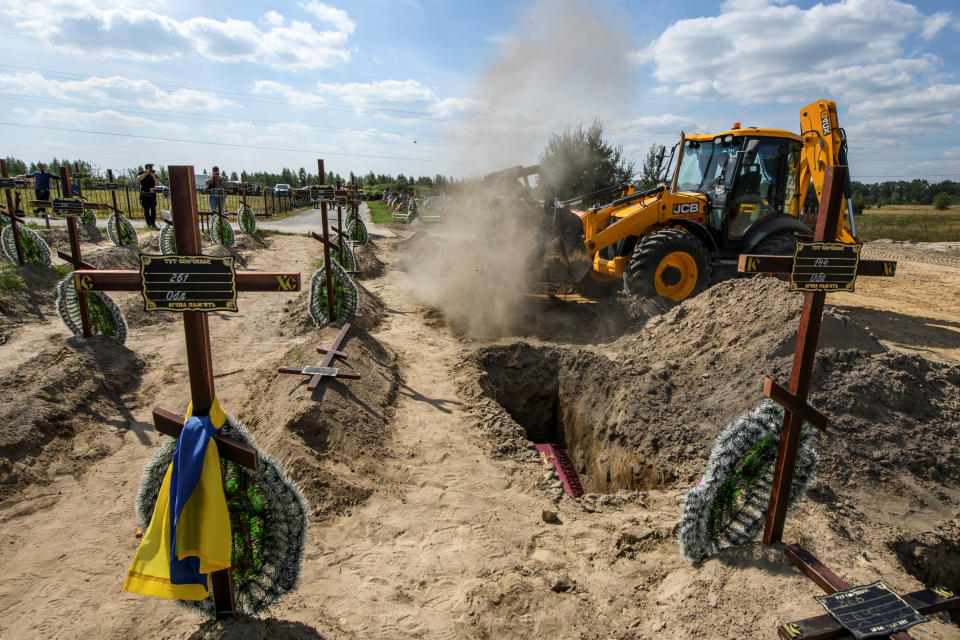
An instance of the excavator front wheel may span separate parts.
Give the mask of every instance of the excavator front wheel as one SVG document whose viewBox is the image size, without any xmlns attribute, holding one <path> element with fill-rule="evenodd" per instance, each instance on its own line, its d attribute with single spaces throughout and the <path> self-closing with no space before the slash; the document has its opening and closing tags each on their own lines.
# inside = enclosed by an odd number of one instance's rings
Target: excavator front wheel
<svg viewBox="0 0 960 640">
<path fill-rule="evenodd" d="M 661 296 L 678 303 L 706 289 L 710 282 L 709 269 L 706 250 L 701 241 L 688 232 L 677 229 L 667 229 L 646 235 L 637 245 L 624 276 L 624 283 L 627 293 L 649 297 Z"/>
</svg>

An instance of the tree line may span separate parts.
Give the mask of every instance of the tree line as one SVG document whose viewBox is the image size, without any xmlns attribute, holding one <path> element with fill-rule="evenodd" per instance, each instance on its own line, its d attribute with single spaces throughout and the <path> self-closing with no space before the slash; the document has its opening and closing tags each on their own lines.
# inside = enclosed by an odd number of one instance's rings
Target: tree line
<svg viewBox="0 0 960 640">
<path fill-rule="evenodd" d="M 360 186 L 394 190 L 415 187 L 423 189 L 443 189 L 450 183 L 455 182 L 453 178 L 438 174 L 434 176 L 408 176 L 402 173 L 395 176 L 371 171 L 361 175 L 351 171 L 346 176 L 330 171 L 326 174 L 324 184 L 331 184 L 351 182 Z M 272 188 L 277 184 L 288 184 L 295 188 L 318 184 L 318 174 L 309 172 L 304 166 L 296 170 L 285 167 L 279 172 L 234 170 L 220 165 L 221 174 L 234 181 L 243 178 L 246 182 L 259 185 L 263 188 Z M 60 166 L 67 166 L 72 174 L 78 165 L 86 183 L 102 182 L 107 180 L 107 172 L 89 161 L 53 157 L 46 165 L 47 171 L 58 175 Z M 27 163 L 21 159 L 7 156 L 6 161 L 10 176 L 27 174 L 37 170 L 36 162 Z M 136 182 L 136 177 L 145 170 L 142 165 L 114 171 L 114 179 L 121 184 Z M 167 166 L 156 164 L 155 169 L 162 184 L 168 184 Z M 204 168 L 199 173 L 209 175 L 208 169 Z"/>
</svg>

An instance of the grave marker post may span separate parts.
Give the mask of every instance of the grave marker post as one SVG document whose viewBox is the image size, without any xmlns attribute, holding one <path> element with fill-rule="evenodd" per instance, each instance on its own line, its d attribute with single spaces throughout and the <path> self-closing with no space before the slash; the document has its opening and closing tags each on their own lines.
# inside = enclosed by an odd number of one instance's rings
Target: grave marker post
<svg viewBox="0 0 960 640">
<path fill-rule="evenodd" d="M 781 541 L 799 445 L 802 425 L 805 419 L 820 430 L 826 429 L 827 418 L 807 403 L 827 287 L 816 290 L 806 289 L 797 337 L 789 390 L 783 388 L 769 378 L 765 379 L 764 394 L 785 407 L 785 412 L 762 542 L 768 545 Z M 843 191 L 847 170 L 846 166 L 833 166 L 826 169 L 814 241 L 819 243 L 830 242 L 835 238 L 843 200 Z M 792 256 L 771 256 L 742 254 L 739 259 L 739 271 L 745 273 L 769 273 L 792 274 L 799 258 Z M 888 261 L 858 260 L 854 275 L 894 275 L 896 263 Z"/>
<path fill-rule="evenodd" d="M 121 231 L 121 213 L 118 207 L 117 195 L 116 191 L 111 190 L 115 224 L 117 237 L 122 247 L 123 245 L 123 235 Z M 112 169 L 108 169 L 108 182 L 113 184 L 114 178 Z"/>
<path fill-rule="evenodd" d="M 17 224 L 22 220 L 15 215 L 15 210 L 13 197 L 11 187 L 5 183 L 5 190 L 7 205 L 7 209 L 6 214 L 10 220 L 15 244 L 18 262 L 22 266 L 25 262 L 18 229 Z M 12 180 L 9 175 L 7 167 L 6 160 L 0 159 L 0 171 L 4 180 Z"/>
<path fill-rule="evenodd" d="M 330 260 L 330 255 L 327 201 L 321 200 L 321 210 L 322 228 L 325 272 L 329 317 L 331 322 L 336 320 L 336 313 L 334 307 L 333 276 Z M 324 169 L 324 159 L 318 159 L 318 167 L 319 175 L 322 181 L 325 175 Z"/>
<path fill-rule="evenodd" d="M 194 416 L 208 415 L 214 399 L 214 381 L 212 367 L 212 354 L 207 313 L 203 311 L 183 311 L 183 317 L 191 400 Z M 163 256 L 169 258 L 201 255 L 201 237 L 198 228 L 198 209 L 193 166 L 169 166 L 171 207 L 177 256 Z M 109 290 L 143 291 L 141 271 L 107 270 L 80 270 L 73 273 L 77 291 Z M 300 290 L 300 272 L 243 272 L 236 275 L 236 291 L 264 291 L 285 292 Z M 235 610 L 232 575 L 229 568 L 211 574 L 210 579 L 218 619 L 233 617 Z M 213 438 L 222 457 L 252 469 L 257 469 L 257 449 L 217 433 Z M 156 407 L 153 411 L 154 423 L 159 432 L 178 438 L 185 421 L 183 417 Z"/>
<path fill-rule="evenodd" d="M 71 252 L 69 256 L 58 249 L 58 256 L 72 264 L 75 270 L 80 269 L 95 269 L 94 266 L 82 260 L 78 234 L 77 221 L 75 216 L 67 216 L 66 220 Z M 86 292 L 77 289 L 76 292 L 83 337 L 88 338 L 92 336 Z M 59 169 L 61 182 L 65 185 L 71 185 L 71 179 L 69 168 L 65 165 L 61 165 Z"/>
</svg>

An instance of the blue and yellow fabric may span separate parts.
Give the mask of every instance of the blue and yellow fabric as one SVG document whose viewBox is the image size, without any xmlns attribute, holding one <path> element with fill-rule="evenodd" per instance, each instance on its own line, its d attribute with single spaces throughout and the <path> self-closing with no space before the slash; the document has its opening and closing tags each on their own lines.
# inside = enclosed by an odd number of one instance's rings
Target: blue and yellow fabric
<svg viewBox="0 0 960 640">
<path fill-rule="evenodd" d="M 229 514 L 223 488 L 219 455 L 212 437 L 226 421 L 226 415 L 215 398 L 208 416 L 193 416 L 192 403 L 188 409 L 186 422 L 177 443 L 172 462 L 166 472 L 151 519 L 125 580 L 123 590 L 153 597 L 189 600 L 202 600 L 208 597 L 208 574 L 231 566 L 232 539 Z"/>
</svg>

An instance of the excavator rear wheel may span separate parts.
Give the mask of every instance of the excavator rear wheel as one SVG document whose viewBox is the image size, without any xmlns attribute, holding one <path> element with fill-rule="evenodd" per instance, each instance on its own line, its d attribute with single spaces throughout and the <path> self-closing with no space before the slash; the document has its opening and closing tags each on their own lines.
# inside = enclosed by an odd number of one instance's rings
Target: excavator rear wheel
<svg viewBox="0 0 960 640">
<path fill-rule="evenodd" d="M 630 262 L 624 274 L 624 287 L 627 293 L 648 297 L 664 297 L 677 303 L 706 289 L 710 282 L 709 267 L 706 250 L 701 241 L 688 232 L 677 229 L 667 229 L 645 235 L 635 248 Z"/>
<path fill-rule="evenodd" d="M 797 240 L 795 236 L 785 233 L 776 233 L 761 240 L 749 253 L 764 255 L 788 255 L 792 256 L 796 251 Z"/>
<path fill-rule="evenodd" d="M 763 255 L 787 255 L 792 256 L 796 253 L 797 238 L 791 234 L 783 233 L 776 233 L 761 240 L 749 253 Z M 786 274 L 775 274 L 772 276 L 787 282 L 788 278 Z"/>
</svg>

